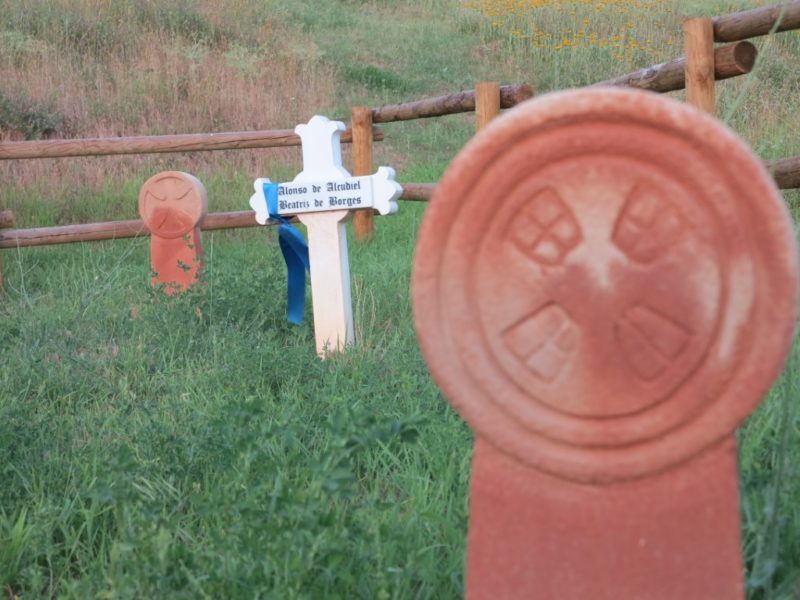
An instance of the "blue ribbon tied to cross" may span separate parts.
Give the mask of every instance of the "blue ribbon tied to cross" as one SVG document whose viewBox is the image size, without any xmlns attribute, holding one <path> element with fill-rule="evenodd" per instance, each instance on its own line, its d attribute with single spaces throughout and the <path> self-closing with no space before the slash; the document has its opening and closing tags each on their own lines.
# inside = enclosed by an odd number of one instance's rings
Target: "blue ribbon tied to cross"
<svg viewBox="0 0 800 600">
<path fill-rule="evenodd" d="M 260 183 L 270 220 L 278 223 L 278 241 L 287 269 L 287 317 L 289 322 L 298 325 L 302 325 L 305 301 L 305 273 L 310 271 L 309 253 L 308 246 L 301 232 L 292 225 L 286 218 L 281 216 L 278 211 L 278 199 L 279 185 L 268 180 L 259 180 L 256 185 Z"/>
</svg>

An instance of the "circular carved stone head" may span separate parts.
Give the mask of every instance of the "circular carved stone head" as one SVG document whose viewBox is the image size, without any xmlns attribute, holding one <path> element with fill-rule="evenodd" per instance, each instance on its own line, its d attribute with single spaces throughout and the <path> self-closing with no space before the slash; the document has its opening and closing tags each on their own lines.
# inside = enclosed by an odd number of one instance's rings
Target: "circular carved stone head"
<svg viewBox="0 0 800 600">
<path fill-rule="evenodd" d="M 773 181 L 753 152 L 721 123 L 689 106 L 649 93 L 608 89 L 563 92 L 528 101 L 499 118 L 474 138 L 453 161 L 430 203 L 419 236 L 413 273 L 413 299 L 417 334 L 431 372 L 451 403 L 480 435 L 522 463 L 574 480 L 600 482 L 645 476 L 685 460 L 729 435 L 758 403 L 778 373 L 791 343 L 796 311 L 797 253 L 791 221 Z"/>
<path fill-rule="evenodd" d="M 163 238 L 178 238 L 191 232 L 194 227 L 198 225 L 207 211 L 207 195 L 204 186 L 196 177 L 183 172 L 170 171 L 157 174 L 146 181 L 140 190 L 139 201 L 139 212 L 151 234 Z"/>
</svg>

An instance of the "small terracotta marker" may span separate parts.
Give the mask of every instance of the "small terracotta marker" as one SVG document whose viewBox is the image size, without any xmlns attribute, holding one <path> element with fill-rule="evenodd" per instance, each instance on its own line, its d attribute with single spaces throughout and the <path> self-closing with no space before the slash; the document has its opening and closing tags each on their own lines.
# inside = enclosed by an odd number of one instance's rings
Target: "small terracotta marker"
<svg viewBox="0 0 800 600">
<path fill-rule="evenodd" d="M 757 405 L 779 372 L 792 341 L 797 301 L 797 253 L 791 220 L 768 173 L 748 147 L 718 121 L 689 106 L 653 94 L 624 90 L 599 89 L 558 93 L 528 101 L 490 123 L 453 161 L 430 203 L 419 236 L 413 273 L 413 298 L 416 328 L 425 359 L 448 399 L 475 430 L 466 583 L 468 598 L 618 599 L 623 598 L 742 598 L 743 586 L 734 430 Z"/>
<path fill-rule="evenodd" d="M 141 189 L 139 197 L 139 212 L 151 234 L 151 265 L 153 273 L 151 280 L 152 286 L 163 285 L 165 293 L 170 294 L 185 290 L 196 282 L 203 265 L 203 253 L 199 226 L 207 211 L 207 193 L 202 183 L 190 174 L 174 171 L 158 173 L 146 181 Z"/>
</svg>

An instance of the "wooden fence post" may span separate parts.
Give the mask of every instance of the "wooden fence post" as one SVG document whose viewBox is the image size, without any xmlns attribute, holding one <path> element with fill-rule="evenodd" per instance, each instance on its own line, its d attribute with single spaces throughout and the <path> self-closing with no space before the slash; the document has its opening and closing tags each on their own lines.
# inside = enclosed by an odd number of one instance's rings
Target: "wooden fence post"
<svg viewBox="0 0 800 600">
<path fill-rule="evenodd" d="M 0 230 L 4 229 L 13 228 L 14 224 L 14 213 L 9 210 L 2 210 L 0 213 Z M 4 294 L 4 270 L 2 253 L 0 253 L 0 295 Z"/>
<path fill-rule="evenodd" d="M 475 107 L 476 119 L 476 131 L 480 131 L 495 117 L 500 114 L 500 87 L 498 82 L 481 82 L 476 85 Z"/>
<path fill-rule="evenodd" d="M 353 176 L 367 176 L 373 173 L 373 157 L 372 128 L 373 124 L 372 109 L 365 107 L 352 107 L 351 127 L 353 132 L 352 150 L 353 162 Z M 359 210 L 354 212 L 353 228 L 356 239 L 360 241 L 367 241 L 372 238 L 374 230 L 374 216 L 372 210 Z"/>
<path fill-rule="evenodd" d="M 715 66 L 713 21 L 709 18 L 694 18 L 684 21 L 683 26 L 686 61 L 685 66 L 685 76 L 686 98 L 687 102 L 713 115 L 715 111 Z"/>
</svg>

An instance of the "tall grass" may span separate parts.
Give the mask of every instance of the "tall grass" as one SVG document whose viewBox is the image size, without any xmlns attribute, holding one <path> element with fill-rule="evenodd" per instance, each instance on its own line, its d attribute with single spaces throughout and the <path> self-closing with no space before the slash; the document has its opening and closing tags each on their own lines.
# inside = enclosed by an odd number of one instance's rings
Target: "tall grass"
<svg viewBox="0 0 800 600">
<path fill-rule="evenodd" d="M 258 2 L 204 3 L 109 2 L 84 0 L 40 0 L 34 1 L 2 0 L 3 30 L 0 34 L 0 65 L 6 97 L 13 106 L 27 103 L 41 114 L 59 115 L 66 133 L 113 135 L 217 130 L 220 126 L 240 128 L 266 128 L 285 125 L 287 119 L 298 119 L 331 98 L 331 73 L 309 49 L 314 41 L 295 26 L 281 22 L 267 6 Z M 35 134 L 23 124 L 9 121 L 5 128 L 18 135 Z M 37 131 L 42 134 L 62 131 Z"/>
<path fill-rule="evenodd" d="M 315 59 L 312 37 L 291 24 L 281 22 L 267 7 L 258 2 L 200 3 L 115 2 L 62 0 L 1 0 L 0 13 L 0 139 L 113 136 L 287 128 L 316 111 L 325 111 L 334 95 L 332 67 Z M 0 165 L 0 177 L 25 191 L 48 179 L 52 190 L 100 190 L 112 179 L 136 177 L 144 171 L 153 173 L 166 164 L 182 160 L 184 169 L 202 171 L 205 165 L 252 170 L 261 164 L 252 161 L 257 154 L 231 153 L 224 155 L 200 155 L 190 159 L 140 157 L 111 160 L 30 161 Z"/>
</svg>

